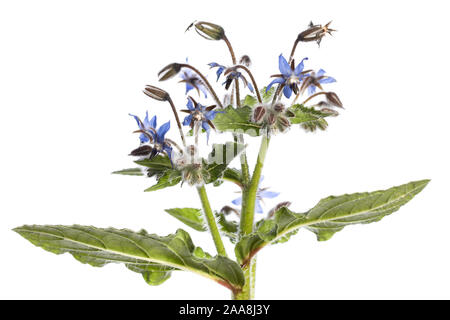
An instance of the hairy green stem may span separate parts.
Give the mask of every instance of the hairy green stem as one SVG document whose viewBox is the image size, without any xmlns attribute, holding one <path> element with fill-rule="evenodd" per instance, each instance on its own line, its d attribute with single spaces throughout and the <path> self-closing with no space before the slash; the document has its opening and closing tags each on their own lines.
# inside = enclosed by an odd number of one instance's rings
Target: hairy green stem
<svg viewBox="0 0 450 320">
<path fill-rule="evenodd" d="M 255 205 L 256 197 L 259 185 L 259 181 L 261 176 L 262 170 L 266 155 L 270 139 L 267 135 L 264 135 L 262 139 L 260 149 L 258 155 L 257 162 L 255 166 L 253 174 L 249 185 L 245 189 L 245 193 L 243 196 L 243 210 L 241 214 L 240 229 L 240 236 L 249 234 L 253 232 L 254 217 Z"/>
<path fill-rule="evenodd" d="M 202 205 L 203 209 L 209 228 L 211 234 L 217 250 L 218 254 L 226 257 L 227 255 L 220 233 L 217 224 L 214 214 L 211 208 L 205 187 L 203 186 L 197 188 Z"/>
</svg>

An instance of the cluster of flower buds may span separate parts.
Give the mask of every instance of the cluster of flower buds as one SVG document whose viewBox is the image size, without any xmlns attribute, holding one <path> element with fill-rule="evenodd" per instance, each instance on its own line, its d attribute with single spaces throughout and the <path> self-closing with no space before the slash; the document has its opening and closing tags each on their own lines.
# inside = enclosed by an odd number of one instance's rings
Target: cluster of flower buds
<svg viewBox="0 0 450 320">
<path fill-rule="evenodd" d="M 185 148 L 185 152 L 179 153 L 173 155 L 173 159 L 174 167 L 181 171 L 182 175 L 183 182 L 190 184 L 188 185 L 199 186 L 204 183 L 205 174 L 207 174 L 206 170 L 203 169 L 202 159 L 199 155 L 197 147 L 193 145 L 190 145 Z"/>
<path fill-rule="evenodd" d="M 337 31 L 328 27 L 331 23 L 331 21 L 324 25 L 325 26 L 320 25 L 316 25 L 311 22 L 308 29 L 300 33 L 297 38 L 297 41 L 303 42 L 307 42 L 316 41 L 320 46 L 320 43 L 322 39 L 327 33 L 331 35 L 332 34 L 331 32 Z"/>
<path fill-rule="evenodd" d="M 263 128 L 272 133 L 279 132 L 284 132 L 288 130 L 291 125 L 288 119 L 285 114 L 285 108 L 284 103 L 278 102 L 273 105 L 259 105 L 254 108 L 252 117 L 252 121 L 256 123 L 261 124 Z"/>
</svg>

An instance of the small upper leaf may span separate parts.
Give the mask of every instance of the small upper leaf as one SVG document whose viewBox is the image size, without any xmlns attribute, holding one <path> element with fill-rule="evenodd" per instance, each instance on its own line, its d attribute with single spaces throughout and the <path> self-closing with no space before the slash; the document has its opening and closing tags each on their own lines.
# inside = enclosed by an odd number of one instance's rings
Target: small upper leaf
<svg viewBox="0 0 450 320">
<path fill-rule="evenodd" d="M 226 107 L 228 108 L 223 109 L 223 112 L 217 114 L 213 121 L 214 124 L 218 130 L 236 133 L 243 133 L 247 134 L 251 136 L 259 136 L 261 127 L 259 124 L 253 123 L 251 121 L 252 108 L 248 106 L 244 106 L 236 109 L 231 106 Z"/>
<path fill-rule="evenodd" d="M 289 119 L 292 124 L 299 124 L 306 130 L 310 131 L 314 131 L 318 128 L 322 130 L 326 129 L 328 125 L 327 121 L 323 118 L 330 116 L 330 114 L 319 111 L 311 107 L 306 107 L 299 104 L 295 104 L 288 109 L 287 114 L 290 115 Z"/>
<path fill-rule="evenodd" d="M 132 168 L 128 169 L 124 169 L 119 171 L 111 172 L 114 174 L 126 175 L 137 176 L 143 176 L 144 174 L 141 168 Z"/>
<path fill-rule="evenodd" d="M 181 174 L 178 170 L 172 169 L 167 169 L 169 170 L 165 170 L 161 176 L 157 177 L 157 183 L 143 191 L 147 192 L 154 191 L 162 189 L 169 187 L 174 186 L 181 182 L 182 179 Z"/>
</svg>

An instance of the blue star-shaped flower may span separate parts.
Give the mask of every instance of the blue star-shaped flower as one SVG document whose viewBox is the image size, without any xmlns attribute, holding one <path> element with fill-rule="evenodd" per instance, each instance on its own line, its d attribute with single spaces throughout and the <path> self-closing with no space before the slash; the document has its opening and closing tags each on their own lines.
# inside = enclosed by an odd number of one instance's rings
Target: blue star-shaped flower
<svg viewBox="0 0 450 320">
<path fill-rule="evenodd" d="M 136 121 L 140 130 L 136 131 L 141 133 L 140 138 L 141 144 L 152 144 L 152 147 L 149 153 L 151 159 L 161 152 L 165 152 L 171 159 L 172 149 L 171 144 L 167 142 L 165 138 L 166 133 L 170 130 L 170 120 L 162 125 L 161 125 L 159 129 L 156 129 L 157 125 L 157 119 L 154 115 L 149 121 L 148 112 L 146 112 L 146 116 L 143 122 L 138 116 L 130 114 Z"/>
<path fill-rule="evenodd" d="M 206 131 L 207 135 L 207 141 L 209 140 L 209 136 L 211 128 L 216 129 L 212 122 L 217 113 L 220 113 L 220 111 L 213 110 L 216 106 L 214 105 L 206 107 L 196 102 L 193 98 L 189 96 L 187 104 L 187 110 L 180 110 L 183 112 L 188 113 L 183 122 L 183 125 L 193 128 L 196 123 L 201 123 L 201 127 Z"/>
<path fill-rule="evenodd" d="M 217 81 L 218 81 L 221 75 L 227 76 L 226 81 L 222 84 L 225 85 L 226 90 L 228 90 L 233 80 L 238 79 L 240 79 L 243 83 L 245 88 L 247 86 L 252 93 L 255 91 L 251 83 L 247 81 L 245 77 L 241 72 L 237 71 L 237 68 L 233 67 L 228 68 L 224 66 L 214 62 L 207 64 L 212 68 L 218 68 L 216 72 L 217 77 Z"/>
<path fill-rule="evenodd" d="M 192 72 L 188 69 L 184 68 L 180 74 L 180 77 L 183 79 L 179 82 L 184 82 L 186 86 L 186 95 L 191 89 L 196 89 L 196 90 L 200 97 L 200 91 L 202 91 L 206 99 L 207 95 L 207 90 L 204 83 L 203 82 L 194 72 Z"/>
<path fill-rule="evenodd" d="M 321 69 L 316 73 L 316 72 L 312 72 L 305 78 L 303 87 L 308 87 L 308 94 L 311 95 L 315 93 L 317 88 L 323 90 L 321 84 L 324 84 L 336 82 L 336 79 L 333 78 L 325 75 L 325 70 Z"/>
<path fill-rule="evenodd" d="M 267 198 L 271 199 L 276 197 L 281 193 L 269 191 L 267 189 L 269 188 L 258 188 L 258 192 L 257 190 L 255 205 L 256 209 L 256 213 L 263 213 L 263 209 L 261 205 L 261 202 L 263 202 L 263 198 Z M 236 199 L 231 202 L 235 205 L 241 205 L 242 203 L 242 197 L 240 197 Z M 263 181 L 263 177 L 260 178 L 259 185 Z"/>
<path fill-rule="evenodd" d="M 309 58 L 305 58 L 295 67 L 294 61 L 291 61 L 291 66 L 281 54 L 279 57 L 279 69 L 281 74 L 274 75 L 271 77 L 276 77 L 267 87 L 266 92 L 275 84 L 277 83 L 281 85 L 283 89 L 283 92 L 286 98 L 290 98 L 293 92 L 298 95 L 299 89 L 299 85 L 305 76 L 303 72 L 304 66 L 304 61 Z"/>
</svg>

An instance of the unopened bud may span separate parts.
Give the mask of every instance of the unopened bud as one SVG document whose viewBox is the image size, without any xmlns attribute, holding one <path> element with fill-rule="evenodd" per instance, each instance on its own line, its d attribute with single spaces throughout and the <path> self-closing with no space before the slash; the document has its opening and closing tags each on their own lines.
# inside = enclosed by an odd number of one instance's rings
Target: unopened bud
<svg viewBox="0 0 450 320">
<path fill-rule="evenodd" d="M 276 118 L 274 114 L 272 113 L 270 113 L 267 118 L 267 122 L 269 125 L 273 125 L 276 121 Z"/>
<path fill-rule="evenodd" d="M 148 145 L 144 145 L 139 147 L 138 148 L 131 151 L 130 155 L 133 156 L 145 156 L 149 155 L 152 151 L 154 149 L 150 146 Z"/>
<path fill-rule="evenodd" d="M 195 29 L 199 35 L 209 40 L 220 40 L 224 39 L 225 34 L 224 29 L 220 26 L 212 23 L 206 22 L 197 22 L 195 25 Z"/>
<path fill-rule="evenodd" d="M 249 56 L 247 55 L 243 55 L 241 58 L 239 63 L 247 67 L 250 67 L 251 63 L 251 60 Z"/>
<path fill-rule="evenodd" d="M 336 110 L 329 108 L 326 107 L 319 110 L 322 112 L 328 114 L 331 116 L 338 116 L 339 114 Z"/>
<path fill-rule="evenodd" d="M 273 108 L 274 110 L 275 111 L 279 113 L 283 112 L 285 108 L 283 103 L 278 102 L 278 103 L 275 104 Z"/>
<path fill-rule="evenodd" d="M 149 85 L 147 85 L 143 91 L 146 95 L 156 100 L 161 101 L 167 101 L 169 98 L 170 97 L 168 93 L 165 91 L 159 88 Z"/>
<path fill-rule="evenodd" d="M 343 108 L 343 105 L 336 93 L 332 92 L 327 92 L 326 94 L 326 98 L 328 102 L 331 106 L 335 106 L 341 108 Z"/>
<path fill-rule="evenodd" d="M 286 201 L 278 204 L 273 208 L 269 211 L 268 216 L 270 218 L 280 209 L 283 207 L 288 207 L 292 204 L 290 203 L 292 202 Z"/>
<path fill-rule="evenodd" d="M 327 33 L 331 35 L 331 32 L 336 31 L 336 30 L 329 28 L 331 21 L 330 22 L 325 25 L 326 26 L 319 25 L 315 25 L 311 22 L 308 29 L 300 33 L 297 38 L 297 41 L 306 42 L 315 41 L 320 44 L 321 40 L 325 35 Z"/>
<path fill-rule="evenodd" d="M 178 74 L 181 69 L 181 65 L 177 63 L 174 63 L 170 64 L 165 67 L 158 73 L 159 81 L 164 81 L 169 79 L 173 77 Z"/>
<path fill-rule="evenodd" d="M 278 129 L 282 132 L 286 131 L 291 125 L 289 121 L 286 117 L 282 116 L 279 116 L 277 120 L 278 121 L 277 124 Z"/>
<path fill-rule="evenodd" d="M 266 113 L 264 106 L 258 106 L 254 109 L 253 116 L 253 121 L 256 123 L 258 123 L 263 120 L 264 117 Z"/>
</svg>

